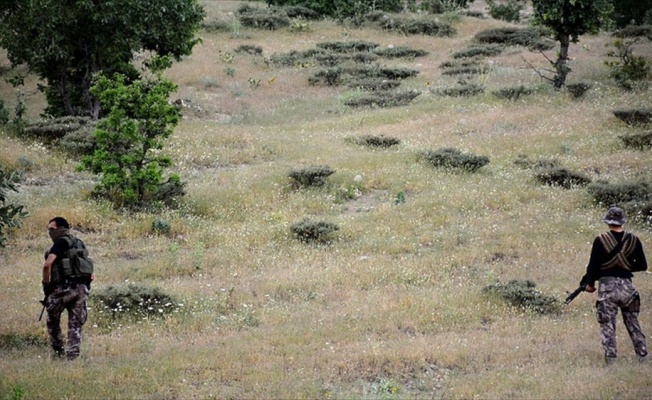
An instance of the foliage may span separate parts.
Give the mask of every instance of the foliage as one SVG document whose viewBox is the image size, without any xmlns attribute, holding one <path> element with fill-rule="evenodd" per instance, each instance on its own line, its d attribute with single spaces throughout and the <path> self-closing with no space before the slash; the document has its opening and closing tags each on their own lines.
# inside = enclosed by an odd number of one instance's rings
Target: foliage
<svg viewBox="0 0 652 400">
<path fill-rule="evenodd" d="M 652 148 L 652 131 L 642 132 L 644 133 L 631 134 L 619 136 L 625 147 L 630 148 L 641 150 L 647 150 Z"/>
<path fill-rule="evenodd" d="M 242 26 L 253 28 L 271 30 L 276 30 L 290 26 L 290 19 L 283 9 L 274 8 L 264 9 L 252 7 L 245 5 L 238 10 L 238 17 Z"/>
<path fill-rule="evenodd" d="M 319 15 L 337 18 L 341 20 L 353 18 L 359 18 L 365 14 L 378 10 L 394 12 L 399 12 L 402 8 L 402 0 L 307 0 L 265 0 L 270 5 L 281 6 L 286 9 L 293 7 L 299 6 L 313 10 Z"/>
<path fill-rule="evenodd" d="M 390 80 L 396 80 L 409 78 L 417 75 L 419 71 L 414 69 L 399 67 L 386 67 L 375 65 L 356 65 L 348 67 L 337 67 L 327 68 L 319 71 L 309 78 L 309 84 L 314 85 L 322 83 L 328 86 L 336 86 L 348 81 L 356 79 L 377 78 L 382 78 Z"/>
<path fill-rule="evenodd" d="M 556 167 L 554 168 L 545 169 L 535 174 L 536 180 L 545 185 L 562 187 L 568 189 L 585 186 L 591 183 L 591 179 L 585 175 L 571 171 L 565 168 Z"/>
<path fill-rule="evenodd" d="M 151 229 L 154 234 L 161 235 L 166 235 L 170 233 L 171 229 L 171 224 L 167 220 L 157 217 L 152 221 L 151 228 Z"/>
<path fill-rule="evenodd" d="M 395 80 L 388 80 L 384 78 L 365 78 L 352 80 L 348 83 L 349 88 L 359 89 L 369 91 L 387 91 L 395 88 L 400 86 L 400 82 Z"/>
<path fill-rule="evenodd" d="M 607 0 L 533 0 L 533 23 L 544 26 L 552 31 L 556 39 L 561 44 L 557 59 L 553 64 L 556 74 L 551 81 L 556 89 L 563 87 L 570 69 L 567 65 L 568 59 L 568 50 L 571 42 L 576 43 L 581 35 L 589 33 L 597 33 L 611 11 L 611 2 Z"/>
<path fill-rule="evenodd" d="M 350 140 L 354 143 L 365 146 L 377 148 L 388 148 L 400 144 L 400 139 L 394 137 L 390 137 L 382 135 L 379 136 L 375 135 L 360 135 L 362 136 L 355 137 Z"/>
<path fill-rule="evenodd" d="M 631 109 L 618 109 L 613 111 L 613 114 L 618 118 L 629 125 L 638 126 L 644 126 L 652 123 L 652 108 L 635 108 Z"/>
<path fill-rule="evenodd" d="M 47 112 L 53 116 L 76 115 L 86 115 L 96 119 L 100 117 L 100 101 L 90 90 L 93 76 L 101 71 L 108 74 L 119 72 L 132 78 L 137 78 L 137 72 L 131 64 L 134 52 L 144 50 L 179 60 L 182 56 L 189 55 L 199 40 L 195 36 L 206 13 L 196 0 L 144 0 L 135 2 L 130 0 L 102 1 L 80 0 L 63 4 L 58 0 L 36 0 L 28 2 L 8 1 L 0 3 L 0 15 L 2 19 L 0 26 L 0 47 L 6 49 L 7 55 L 13 66 L 25 64 L 47 84 L 44 89 L 48 102 Z"/>
<path fill-rule="evenodd" d="M 468 82 L 460 79 L 457 86 L 446 88 L 437 89 L 435 92 L 441 96 L 460 97 L 465 97 L 474 96 L 483 93 L 485 89 L 482 85 Z"/>
<path fill-rule="evenodd" d="M 291 170 L 288 175 L 293 181 L 293 186 L 302 186 L 306 187 L 313 186 L 323 186 L 327 177 L 335 173 L 335 170 L 328 166 L 314 165 L 304 168 Z"/>
<path fill-rule="evenodd" d="M 488 157 L 484 156 L 478 156 L 470 153 L 466 153 L 454 148 L 441 148 L 435 151 L 430 150 L 418 154 L 418 158 L 423 160 L 430 165 L 438 168 L 458 170 L 469 172 L 474 172 L 481 168 L 489 163 Z"/>
<path fill-rule="evenodd" d="M 405 91 L 377 91 L 351 99 L 345 102 L 345 105 L 353 107 L 393 107 L 408 105 L 412 100 L 420 95 L 420 92 L 415 90 L 407 90 Z"/>
<path fill-rule="evenodd" d="M 339 226 L 333 223 L 325 221 L 315 221 L 309 218 L 304 218 L 302 221 L 295 223 L 290 226 L 290 230 L 295 237 L 302 242 L 311 243 L 326 243 L 330 242 L 333 233 L 339 230 Z"/>
<path fill-rule="evenodd" d="M 411 58 L 422 57 L 428 55 L 427 51 L 420 49 L 414 49 L 408 46 L 394 46 L 392 47 L 382 48 L 378 48 L 372 51 L 379 56 L 386 58 Z"/>
<path fill-rule="evenodd" d="M 610 75 L 617 83 L 621 87 L 627 90 L 631 90 L 638 86 L 642 82 L 646 80 L 650 73 L 651 65 L 649 61 L 643 56 L 637 56 L 633 54 L 633 45 L 638 41 L 638 37 L 632 40 L 615 40 L 612 44 L 613 48 L 607 54 L 608 57 L 617 58 L 613 61 L 604 61 L 610 71 Z"/>
<path fill-rule="evenodd" d="M 0 98 L 0 126 L 2 125 L 6 125 L 9 121 L 9 114 L 10 116 L 9 110 L 6 105 L 4 99 Z"/>
<path fill-rule="evenodd" d="M 587 82 L 578 82 L 574 83 L 566 84 L 566 90 L 575 98 L 581 98 L 592 86 L 592 84 Z"/>
<path fill-rule="evenodd" d="M 394 31 L 407 35 L 422 35 L 440 37 L 453 37 L 456 33 L 456 29 L 449 24 L 432 17 L 407 17 L 396 15 L 390 16 L 392 17 L 382 19 L 379 23 L 379 25 L 383 30 Z"/>
<path fill-rule="evenodd" d="M 487 0 L 487 4 L 489 7 L 489 13 L 492 18 L 509 22 L 516 22 L 520 21 L 520 13 L 525 7 L 525 3 L 521 0 L 509 0 L 504 4 L 498 4 L 493 0 Z"/>
<path fill-rule="evenodd" d="M 435 14 L 441 14 L 447 12 L 457 11 L 461 9 L 468 8 L 470 3 L 471 3 L 475 0 L 422 0 L 419 5 L 419 9 L 423 11 L 429 12 Z"/>
<path fill-rule="evenodd" d="M 79 156 L 92 154 L 95 148 L 96 142 L 94 134 L 97 123 L 89 117 L 69 116 L 49 119 L 26 125 L 24 132 L 27 135 L 49 145 L 56 146 L 63 150 L 70 155 Z"/>
<path fill-rule="evenodd" d="M 530 280 L 511 280 L 507 283 L 503 283 L 499 281 L 491 285 L 486 286 L 483 290 L 484 294 L 497 295 L 506 300 L 515 306 L 541 314 L 557 314 L 561 312 L 561 305 L 560 301 L 553 297 L 544 294 L 536 289 L 536 284 Z"/>
<path fill-rule="evenodd" d="M 560 166 L 560 162 L 555 159 L 545 159 L 531 160 L 528 156 L 524 154 L 520 154 L 514 162 L 514 164 L 524 169 L 541 169 L 545 168 L 548 169 L 552 169 L 556 168 Z"/>
<path fill-rule="evenodd" d="M 354 41 L 350 41 L 344 42 L 339 41 L 331 42 L 320 42 L 316 44 L 317 48 L 328 50 L 340 53 L 346 53 L 354 51 L 372 51 L 379 46 L 379 44 L 362 40 L 358 40 Z"/>
<path fill-rule="evenodd" d="M 253 45 L 243 44 L 238 46 L 238 47 L 234 49 L 234 53 L 243 53 L 253 55 L 260 55 L 264 52 L 261 46 Z"/>
<path fill-rule="evenodd" d="M 596 203 L 603 206 L 612 206 L 617 205 L 624 209 L 629 218 L 629 222 L 639 223 L 643 225 L 652 226 L 652 185 L 649 181 L 641 180 L 642 181 L 627 182 L 616 184 L 612 184 L 607 181 L 597 181 L 590 184 L 587 188 L 588 193 L 591 195 Z"/>
<path fill-rule="evenodd" d="M 94 190 L 94 194 L 110 200 L 116 207 L 135 208 L 165 204 L 171 205 L 179 196 L 184 195 L 183 187 L 178 176 L 173 174 L 165 182 L 163 178 L 164 169 L 171 166 L 171 158 L 160 154 L 164 140 L 172 134 L 173 128 L 179 121 L 179 109 L 168 102 L 169 94 L 177 88 L 172 82 L 161 78 L 160 72 L 150 80 L 141 79 L 128 84 L 124 76 L 117 74 L 111 79 L 102 75 L 93 88 L 93 92 L 100 98 L 109 111 L 108 116 L 99 123 L 96 133 L 97 147 L 92 156 L 86 156 L 82 158 L 81 168 L 101 175 L 101 180 Z"/>
<path fill-rule="evenodd" d="M 652 17 L 652 0 L 613 0 L 613 13 L 612 17 L 618 27 L 624 27 L 631 24 L 639 25 L 645 23 L 652 23 L 651 19 Z"/>
<path fill-rule="evenodd" d="M 484 30 L 477 33 L 474 38 L 477 42 L 487 44 L 501 44 L 507 46 L 522 46 L 534 51 L 543 51 L 552 49 L 555 43 L 544 37 L 542 29 L 530 27 L 526 28 L 510 27 L 501 27 Z"/>
<path fill-rule="evenodd" d="M 526 87 L 520 84 L 519 86 L 503 88 L 493 91 L 492 94 L 496 97 L 502 99 L 507 99 L 513 101 L 518 100 L 522 96 L 532 94 L 534 89 Z"/>
<path fill-rule="evenodd" d="M 623 28 L 613 32 L 613 36 L 619 38 L 646 38 L 652 41 L 652 25 L 628 25 Z"/>
<path fill-rule="evenodd" d="M 22 334 L 12 332 L 0 334 L 0 349 L 7 350 L 18 350 L 20 351 L 25 350 L 30 347 L 38 347 L 42 348 L 46 347 L 48 343 L 45 337 L 33 334 Z"/>
<path fill-rule="evenodd" d="M 18 192 L 18 186 L 22 179 L 22 174 L 16 171 L 9 172 L 0 166 L 0 248 L 4 248 L 7 231 L 12 228 L 19 228 L 22 226 L 21 219 L 25 218 L 28 214 L 24 209 L 24 205 L 7 204 L 7 197 L 9 191 Z"/>
<path fill-rule="evenodd" d="M 482 45 L 475 45 L 462 50 L 457 51 L 452 54 L 452 58 L 455 59 L 466 58 L 494 56 L 501 54 L 504 49 L 504 47 L 498 44 L 484 44 Z"/>
<path fill-rule="evenodd" d="M 132 284 L 125 285 L 111 285 L 94 289 L 91 300 L 99 306 L 95 308 L 102 312 L 108 311 L 112 318 L 150 318 L 173 312 L 176 301 L 173 297 L 162 290 L 156 287 Z"/>
</svg>

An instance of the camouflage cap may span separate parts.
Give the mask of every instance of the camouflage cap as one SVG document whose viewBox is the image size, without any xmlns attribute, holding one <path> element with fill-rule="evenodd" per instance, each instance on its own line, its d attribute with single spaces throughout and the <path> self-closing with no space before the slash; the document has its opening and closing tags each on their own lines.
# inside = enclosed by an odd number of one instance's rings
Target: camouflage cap
<svg viewBox="0 0 652 400">
<path fill-rule="evenodd" d="M 619 226 L 623 225 L 627 220 L 624 212 L 621 208 L 617 207 L 611 207 L 607 212 L 602 220 L 606 223 L 610 225 L 614 225 Z"/>
</svg>

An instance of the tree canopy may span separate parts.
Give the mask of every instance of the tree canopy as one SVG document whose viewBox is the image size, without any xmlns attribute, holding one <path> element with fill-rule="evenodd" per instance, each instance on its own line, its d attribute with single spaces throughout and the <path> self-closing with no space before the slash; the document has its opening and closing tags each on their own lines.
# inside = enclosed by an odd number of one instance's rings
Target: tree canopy
<svg viewBox="0 0 652 400">
<path fill-rule="evenodd" d="M 73 115 L 89 115 L 95 119 L 100 117 L 100 101 L 90 90 L 93 76 L 100 72 L 109 73 L 119 72 L 131 79 L 138 79 L 138 72 L 131 64 L 135 52 L 143 50 L 150 51 L 162 56 L 170 56 L 177 60 L 191 53 L 192 49 L 199 41 L 195 36 L 205 15 L 205 11 L 196 0 L 34 0 L 3 0 L 0 4 L 0 47 L 5 48 L 13 66 L 24 64 L 46 82 L 44 89 L 48 101 L 47 113 L 54 116 Z"/>
</svg>

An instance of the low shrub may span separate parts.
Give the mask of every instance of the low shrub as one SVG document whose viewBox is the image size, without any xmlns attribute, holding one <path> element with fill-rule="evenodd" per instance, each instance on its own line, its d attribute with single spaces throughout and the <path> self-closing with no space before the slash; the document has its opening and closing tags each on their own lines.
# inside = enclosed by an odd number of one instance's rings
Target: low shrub
<svg viewBox="0 0 652 400">
<path fill-rule="evenodd" d="M 612 184 L 607 181 L 600 180 L 590 184 L 587 188 L 588 193 L 591 195 L 596 203 L 608 206 L 630 202 L 646 202 L 652 200 L 652 184 L 645 181 L 618 183 L 620 184 Z"/>
<path fill-rule="evenodd" d="M 290 227 L 291 233 L 300 241 L 308 243 L 327 243 L 331 241 L 333 233 L 339 230 L 339 226 L 333 223 L 324 221 L 315 221 L 309 218 L 305 218 L 301 221 L 293 224 Z"/>
<path fill-rule="evenodd" d="M 154 234 L 161 235 L 166 235 L 170 233 L 171 231 L 171 224 L 167 220 L 157 217 L 152 221 L 151 228 L 151 229 Z"/>
<path fill-rule="evenodd" d="M 304 168 L 291 170 L 288 175 L 292 180 L 293 186 L 298 187 L 322 186 L 325 184 L 326 178 L 335 173 L 335 170 L 328 166 L 318 165 L 314 165 Z"/>
<path fill-rule="evenodd" d="M 555 42 L 549 39 L 545 38 L 541 30 L 536 28 L 503 27 L 484 30 L 479 32 L 475 36 L 475 40 L 480 43 L 487 44 L 499 44 L 505 46 L 522 46 L 534 51 L 542 51 L 549 50 L 555 47 Z"/>
<path fill-rule="evenodd" d="M 292 19 L 288 27 L 290 32 L 295 33 L 310 32 L 312 31 L 312 27 L 310 22 L 303 20 L 305 19 L 298 18 L 300 19 Z"/>
<path fill-rule="evenodd" d="M 573 98 L 579 98 L 583 97 L 586 92 L 592 87 L 592 84 L 585 82 L 576 82 L 578 83 L 574 83 L 566 84 L 565 86 L 567 91 L 571 94 Z"/>
<path fill-rule="evenodd" d="M 307 7 L 301 6 L 286 6 L 281 9 L 287 14 L 289 18 L 299 18 L 307 20 L 316 20 L 321 18 L 321 15 L 317 12 Z"/>
<path fill-rule="evenodd" d="M 507 99 L 511 101 L 516 101 L 522 96 L 532 94 L 534 90 L 532 88 L 528 88 L 522 85 L 519 86 L 511 87 L 494 90 L 492 93 L 495 97 L 502 99 Z"/>
<path fill-rule="evenodd" d="M 452 76 L 461 75 L 478 75 L 484 73 L 484 66 L 480 65 L 472 66 L 453 67 L 444 69 L 443 74 Z"/>
<path fill-rule="evenodd" d="M 356 79 L 377 78 L 382 78 L 390 80 L 397 80 L 409 78 L 417 75 L 419 71 L 414 69 L 399 67 L 383 67 L 375 65 L 357 65 L 349 67 L 333 67 L 318 71 L 313 76 L 309 78 L 310 85 L 323 84 L 329 86 L 336 86 L 348 81 Z"/>
<path fill-rule="evenodd" d="M 204 20 L 202 23 L 202 28 L 208 32 L 227 32 L 232 31 L 233 23 L 223 19 L 215 19 L 213 20 Z"/>
<path fill-rule="evenodd" d="M 542 184 L 550 186 L 557 186 L 569 189 L 577 187 L 583 187 L 591 183 L 591 179 L 585 175 L 571 171 L 565 168 L 558 167 L 554 168 L 545 169 L 535 174 L 535 179 Z"/>
<path fill-rule="evenodd" d="M 360 40 L 355 41 L 339 42 L 325 42 L 317 43 L 316 47 L 321 49 L 333 51 L 339 53 L 362 52 L 370 52 L 380 45 L 379 44 L 371 42 Z"/>
<path fill-rule="evenodd" d="M 503 20 L 509 22 L 516 22 L 520 21 L 520 12 L 525 8 L 525 4 L 518 0 L 508 0 L 507 3 L 501 4 L 496 4 L 494 0 L 487 0 L 487 4 L 489 7 L 489 13 L 492 18 L 499 20 Z"/>
<path fill-rule="evenodd" d="M 380 108 L 403 106 L 409 104 L 414 98 L 418 97 L 421 93 L 415 90 L 409 90 L 405 91 L 379 91 L 368 94 L 346 101 L 345 105 L 352 107 L 382 107 Z"/>
<path fill-rule="evenodd" d="M 436 89 L 435 93 L 442 96 L 459 97 L 468 97 L 477 95 L 483 93 L 485 89 L 482 85 L 473 83 L 461 83 L 457 86 L 448 88 Z"/>
<path fill-rule="evenodd" d="M 422 57 L 428 55 L 427 51 L 420 49 L 414 49 L 408 46 L 394 46 L 396 47 L 377 48 L 372 51 L 377 55 L 381 57 L 388 58 L 411 58 Z"/>
<path fill-rule="evenodd" d="M 273 54 L 267 59 L 270 64 L 281 66 L 293 66 L 293 67 L 306 65 L 307 66 L 314 66 L 316 63 L 315 57 L 319 55 L 324 55 L 328 53 L 326 50 L 320 49 L 307 49 L 309 50 L 299 51 L 294 50 L 287 53 L 277 54 Z"/>
<path fill-rule="evenodd" d="M 389 137 L 382 135 L 379 136 L 375 135 L 362 135 L 350 139 L 350 141 L 356 144 L 377 148 L 388 148 L 400 144 L 400 139 L 393 137 Z"/>
<path fill-rule="evenodd" d="M 422 17 L 424 18 L 412 18 L 393 16 L 390 18 L 385 18 L 380 21 L 381 28 L 385 30 L 399 32 L 406 35 L 415 35 L 419 34 L 428 36 L 445 37 L 451 37 L 456 34 L 456 30 L 449 24 L 441 22 L 434 18 Z"/>
<path fill-rule="evenodd" d="M 613 49 L 608 52 L 607 56 L 613 58 L 604 62 L 609 69 L 611 77 L 615 80 L 618 85 L 626 90 L 633 90 L 636 88 L 645 88 L 647 85 L 646 81 L 651 69 L 651 65 L 647 58 L 643 56 L 634 55 L 633 51 L 633 47 L 638 39 L 628 40 L 617 40 L 612 43 Z"/>
<path fill-rule="evenodd" d="M 243 44 L 234 49 L 234 52 L 240 54 L 244 53 L 245 54 L 256 55 L 260 55 L 264 52 L 263 51 L 262 47 L 255 45 L 251 45 Z"/>
<path fill-rule="evenodd" d="M 239 15 L 238 17 L 242 26 L 257 29 L 274 30 L 289 27 L 290 23 L 290 19 L 286 13 L 277 9 L 262 9 L 251 7 L 245 5 L 239 9 Z"/>
<path fill-rule="evenodd" d="M 478 67 L 483 65 L 482 58 L 480 57 L 475 57 L 471 58 L 463 58 L 451 60 L 448 60 L 440 64 L 440 69 L 448 69 L 468 67 Z"/>
<path fill-rule="evenodd" d="M 644 126 L 652 123 L 652 108 L 641 108 L 639 109 L 618 109 L 613 111 L 613 114 L 618 118 L 624 122 L 629 125 L 638 126 Z"/>
<path fill-rule="evenodd" d="M 176 301 L 173 297 L 157 287 L 147 286 L 132 284 L 126 285 L 111 285 L 94 289 L 93 294 L 90 299 L 97 304 L 98 313 L 108 313 L 112 319 L 119 318 L 133 318 L 138 319 L 145 318 L 149 318 L 171 313 L 176 309 Z"/>
<path fill-rule="evenodd" d="M 462 58 L 483 57 L 487 57 L 496 56 L 502 53 L 503 49 L 503 46 L 497 44 L 489 43 L 491 44 L 475 45 L 467 48 L 453 53 L 452 56 L 455 59 Z"/>
<path fill-rule="evenodd" d="M 381 78 L 367 78 L 363 79 L 352 80 L 348 83 L 348 87 L 358 89 L 369 91 L 387 91 L 395 88 L 399 86 L 401 82 L 394 80 L 389 80 Z"/>
<path fill-rule="evenodd" d="M 613 37 L 624 38 L 641 38 L 645 37 L 652 41 L 652 25 L 629 25 L 613 32 Z"/>
<path fill-rule="evenodd" d="M 34 334 L 21 334 L 12 332 L 0 334 L 0 349 L 9 351 L 10 350 L 25 350 L 31 347 L 36 347 L 43 348 L 48 346 L 48 341 L 46 337 Z"/>
<path fill-rule="evenodd" d="M 30 124 L 25 127 L 25 134 L 47 144 L 54 144 L 65 137 L 66 135 L 80 131 L 87 132 L 92 134 L 95 128 L 96 122 L 87 117 L 66 116 L 58 118 L 44 120 Z"/>
<path fill-rule="evenodd" d="M 541 314 L 557 314 L 561 312 L 561 302 L 557 299 L 551 296 L 546 295 L 536 289 L 536 284 L 530 280 L 511 280 L 507 283 L 503 283 L 499 281 L 491 285 L 486 286 L 483 290 L 484 293 L 490 295 L 496 295 L 507 301 L 514 306 Z"/>
<path fill-rule="evenodd" d="M 314 60 L 320 65 L 328 67 L 334 67 L 339 66 L 349 61 L 361 64 L 370 64 L 374 62 L 378 59 L 378 55 L 367 52 L 358 52 L 349 54 L 341 53 L 336 53 L 328 51 L 329 52 L 318 53 L 314 55 Z"/>
<path fill-rule="evenodd" d="M 439 168 L 460 170 L 470 172 L 474 172 L 489 163 L 488 157 L 464 153 L 457 149 L 451 148 L 442 148 L 435 151 L 426 151 L 418 154 L 417 157 L 423 160 L 430 165 Z"/>
<path fill-rule="evenodd" d="M 625 147 L 640 150 L 646 150 L 652 148 L 652 131 L 647 132 L 619 136 Z"/>
</svg>

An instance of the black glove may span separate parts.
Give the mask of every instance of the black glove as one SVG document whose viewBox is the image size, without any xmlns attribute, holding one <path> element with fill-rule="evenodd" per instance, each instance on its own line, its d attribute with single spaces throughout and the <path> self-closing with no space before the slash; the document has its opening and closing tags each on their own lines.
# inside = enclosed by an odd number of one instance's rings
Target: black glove
<svg viewBox="0 0 652 400">
<path fill-rule="evenodd" d="M 53 293 L 54 291 L 55 286 L 50 282 L 46 283 L 44 282 L 42 283 L 43 289 L 43 291 L 46 297 Z"/>
</svg>

